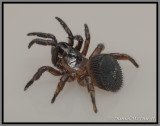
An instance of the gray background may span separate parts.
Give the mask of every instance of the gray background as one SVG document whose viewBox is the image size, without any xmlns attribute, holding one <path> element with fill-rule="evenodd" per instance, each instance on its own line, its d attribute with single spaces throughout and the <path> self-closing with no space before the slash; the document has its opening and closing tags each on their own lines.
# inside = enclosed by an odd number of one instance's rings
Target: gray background
<svg viewBox="0 0 160 126">
<path fill-rule="evenodd" d="M 13 61 L 4 63 L 6 68 L 6 72 L 7 78 L 11 77 L 12 79 L 6 79 L 5 95 L 6 111 L 5 110 L 6 119 L 12 119 L 12 121 L 40 121 L 51 121 L 115 121 L 113 117 L 132 117 L 134 116 L 155 117 L 155 72 L 156 68 L 152 65 L 152 68 L 150 64 L 155 64 L 155 52 L 155 15 L 155 8 L 149 6 L 137 5 L 135 11 L 135 6 L 131 5 L 125 7 L 117 5 L 102 5 L 107 7 L 108 11 L 107 11 L 101 7 L 97 12 L 96 16 L 91 9 L 86 8 L 90 11 L 85 11 L 85 6 L 83 10 L 73 7 L 80 15 L 71 14 L 70 7 L 65 10 L 53 11 L 57 7 L 52 8 L 50 4 L 45 10 L 45 6 L 41 7 L 33 5 L 34 6 L 26 10 L 24 6 L 18 7 L 9 12 L 13 15 L 5 18 L 11 18 L 6 21 L 6 33 L 7 31 L 6 42 L 4 37 L 5 51 L 5 61 Z M 59 96 L 54 105 L 49 104 L 56 86 L 58 82 L 58 78 L 53 77 L 47 73 L 33 86 L 26 93 L 22 92 L 24 85 L 21 83 L 27 82 L 41 65 L 51 65 L 50 58 L 50 47 L 43 47 L 36 44 L 31 50 L 27 50 L 28 41 L 32 39 L 24 36 L 31 31 L 40 31 L 53 33 L 57 36 L 58 40 L 66 40 L 66 34 L 56 21 L 50 15 L 59 16 L 65 20 L 74 33 L 84 34 L 83 27 L 83 23 L 87 23 L 90 28 L 92 39 L 88 55 L 90 54 L 99 42 L 103 42 L 106 46 L 105 53 L 112 52 L 124 52 L 134 56 L 142 68 L 136 69 L 128 62 L 120 62 L 123 69 L 124 77 L 125 75 L 124 85 L 120 92 L 115 94 L 106 92 L 96 88 L 96 96 L 97 106 L 99 111 L 96 116 L 92 111 L 92 107 L 90 102 L 90 98 L 86 90 L 75 82 L 67 85 Z M 131 17 L 125 9 L 133 13 Z M 46 15 L 39 15 L 40 10 Z M 46 116 L 45 120 L 41 120 L 42 116 Z M 13 43 L 7 43 L 10 38 Z M 71 15 L 66 14 L 68 10 Z M 147 45 L 141 47 L 148 41 Z M 115 7 L 120 9 L 117 12 Z M 150 75 L 145 71 L 150 71 Z M 25 116 L 28 120 L 23 120 Z M 138 24 L 135 26 L 129 24 Z M 149 55 L 148 50 L 149 49 L 151 53 Z M 16 85 L 10 85 L 11 82 Z M 15 11 L 20 9 L 23 11 Z M 20 66 L 18 68 L 12 66 Z M 22 87 L 22 91 L 18 90 Z M 40 115 L 36 117 L 34 114 Z M 138 17 L 139 20 L 134 20 Z M 142 22 L 145 18 L 145 23 Z M 154 40 L 154 43 L 149 42 Z M 141 49 L 144 48 L 144 53 Z M 146 10 L 144 12 L 143 6 Z M 14 60 L 12 60 L 13 56 L 14 54 Z M 147 62 L 143 61 L 145 58 Z M 18 81 L 16 76 L 20 79 Z M 57 118 L 52 119 L 53 116 Z M 65 8 L 65 4 L 64 6 L 61 8 Z M 99 18 L 96 18 L 98 14 Z M 132 28 L 132 31 L 128 30 Z M 26 40 L 26 43 L 22 42 Z M 146 53 L 148 55 L 142 55 Z M 14 36 L 19 36 L 18 38 Z M 15 114 L 15 109 L 17 113 Z M 29 105 L 29 107 L 25 107 Z M 146 89 L 148 90 L 141 90 Z"/>
</svg>

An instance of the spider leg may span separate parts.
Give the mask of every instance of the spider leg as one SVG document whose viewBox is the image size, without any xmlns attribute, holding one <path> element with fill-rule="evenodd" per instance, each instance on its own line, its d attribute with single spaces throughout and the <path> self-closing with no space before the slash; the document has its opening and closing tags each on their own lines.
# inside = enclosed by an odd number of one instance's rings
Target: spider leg
<svg viewBox="0 0 160 126">
<path fill-rule="evenodd" d="M 58 17 L 55 17 L 60 23 L 68 35 L 69 39 L 70 40 L 68 44 L 71 46 L 73 46 L 73 39 L 74 39 L 73 35 L 71 31 L 64 21 Z"/>
<path fill-rule="evenodd" d="M 86 56 L 90 42 L 90 36 L 89 29 L 87 25 L 87 24 L 84 25 L 85 29 L 85 36 L 86 38 L 84 47 L 82 51 L 82 54 Z"/>
<path fill-rule="evenodd" d="M 51 101 L 51 103 L 54 103 L 55 100 L 58 95 L 65 85 L 65 84 L 70 76 L 69 74 L 64 74 L 61 78 L 59 84 L 58 82 L 57 88 Z"/>
<path fill-rule="evenodd" d="M 57 40 L 55 36 L 51 34 L 47 33 L 37 32 L 33 32 L 31 33 L 26 34 L 29 36 L 34 36 L 35 35 L 39 37 L 47 38 L 51 38 L 53 40 L 55 40 L 53 41 L 57 43 Z"/>
<path fill-rule="evenodd" d="M 62 72 L 59 71 L 49 66 L 44 66 L 40 68 L 39 68 L 35 75 L 33 77 L 27 84 L 24 89 L 24 91 L 28 89 L 28 87 L 32 85 L 34 81 L 38 80 L 42 74 L 43 73 L 46 71 L 47 71 L 56 76 L 58 76 L 62 75 Z"/>
<path fill-rule="evenodd" d="M 78 35 L 77 35 L 73 37 L 75 38 L 74 39 L 78 41 L 78 43 L 75 48 L 76 48 L 79 52 L 81 48 L 83 43 L 83 39 L 82 36 Z"/>
<path fill-rule="evenodd" d="M 75 76 L 70 76 L 68 80 L 66 81 L 71 82 L 75 80 Z"/>
<path fill-rule="evenodd" d="M 104 50 L 105 46 L 102 44 L 98 44 L 97 46 L 89 58 L 90 58 L 98 54 L 99 54 Z"/>
<path fill-rule="evenodd" d="M 85 76 L 82 76 L 78 78 L 77 77 L 77 82 L 82 86 L 87 86 L 88 91 L 90 94 L 93 106 L 93 109 L 95 113 L 97 113 L 97 109 L 95 99 L 95 93 L 94 86 L 92 82 L 90 84 L 89 79 L 88 77 L 84 75 Z"/>
<path fill-rule="evenodd" d="M 53 65 L 57 67 L 57 61 L 59 60 L 58 56 L 59 48 L 56 48 L 52 47 L 51 51 L 52 59 L 52 63 L 55 64 Z"/>
<path fill-rule="evenodd" d="M 92 99 L 93 109 L 96 114 L 97 113 L 97 109 L 95 99 L 95 92 L 93 83 L 89 83 L 87 86 L 88 88 L 89 93 L 90 91 L 91 101 Z"/>
<path fill-rule="evenodd" d="M 38 44 L 47 46 L 46 45 L 56 46 L 57 43 L 55 41 L 51 40 L 47 40 L 39 39 L 38 38 L 33 40 L 29 43 L 28 48 L 30 48 L 34 43 Z"/>
<path fill-rule="evenodd" d="M 139 66 L 133 58 L 126 54 L 115 53 L 111 53 L 109 54 L 115 58 L 115 59 L 120 60 L 128 60 L 134 64 L 134 66 L 138 68 Z"/>
<path fill-rule="evenodd" d="M 82 76 L 77 77 L 77 82 L 82 86 L 87 86 L 89 82 L 89 78 L 85 75 L 80 75 Z"/>
</svg>

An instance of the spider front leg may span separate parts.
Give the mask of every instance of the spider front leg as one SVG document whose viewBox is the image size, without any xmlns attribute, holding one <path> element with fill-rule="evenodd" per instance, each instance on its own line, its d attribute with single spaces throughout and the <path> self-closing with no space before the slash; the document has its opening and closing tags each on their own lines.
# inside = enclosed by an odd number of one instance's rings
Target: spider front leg
<svg viewBox="0 0 160 126">
<path fill-rule="evenodd" d="M 39 37 L 47 38 L 51 38 L 53 41 L 57 43 L 57 40 L 55 36 L 51 34 L 47 33 L 37 32 L 34 32 L 26 34 L 29 36 L 34 36 L 35 35 Z"/>
<path fill-rule="evenodd" d="M 58 17 L 55 17 L 60 23 L 68 35 L 69 39 L 70 40 L 68 44 L 71 46 L 73 46 L 74 41 L 73 43 L 73 41 L 74 37 L 71 31 L 64 21 Z"/>
<path fill-rule="evenodd" d="M 76 48 L 79 52 L 81 48 L 83 43 L 83 39 L 82 36 L 78 35 L 74 36 L 74 39 L 78 41 L 78 43 L 75 48 L 75 50 Z"/>
<path fill-rule="evenodd" d="M 84 25 L 85 29 L 85 36 L 86 38 L 84 47 L 82 51 L 82 54 L 86 56 L 86 54 L 87 54 L 90 42 L 90 34 L 89 29 L 87 25 L 87 24 Z"/>
<path fill-rule="evenodd" d="M 98 44 L 97 46 L 89 58 L 90 58 L 98 54 L 99 54 L 104 50 L 105 46 L 102 44 Z"/>
<path fill-rule="evenodd" d="M 71 46 L 73 46 L 74 42 L 74 39 L 78 41 L 78 43 L 75 48 L 79 51 L 81 49 L 83 42 L 83 38 L 79 35 L 73 36 L 72 32 L 71 31 L 64 21 L 58 17 L 55 17 L 60 23 L 68 35 L 69 41 L 68 45 L 69 44 Z"/>
<path fill-rule="evenodd" d="M 58 76 L 62 75 L 62 72 L 58 71 L 55 69 L 49 66 L 44 66 L 40 68 L 39 68 L 37 72 L 33 77 L 27 84 L 24 89 L 24 91 L 28 89 L 28 87 L 32 85 L 34 81 L 39 79 L 43 72 L 44 73 L 46 71 L 47 71 L 56 76 Z"/>
<path fill-rule="evenodd" d="M 47 45 L 56 46 L 57 43 L 55 41 L 51 40 L 47 40 L 39 39 L 38 38 L 33 40 L 29 43 L 28 48 L 30 48 L 33 44 L 37 43 L 35 44 L 45 45 L 46 46 Z"/>
<path fill-rule="evenodd" d="M 64 74 L 61 78 L 59 83 L 58 84 L 57 88 L 54 94 L 54 96 L 51 101 L 51 103 L 54 103 L 55 100 L 58 95 L 63 88 L 64 88 L 65 84 L 69 78 L 71 76 L 68 74 Z"/>
<path fill-rule="evenodd" d="M 134 66 L 138 68 L 139 66 L 133 58 L 126 54 L 115 53 L 111 53 L 109 54 L 115 58 L 115 59 L 120 60 L 128 60 L 133 63 Z"/>
</svg>

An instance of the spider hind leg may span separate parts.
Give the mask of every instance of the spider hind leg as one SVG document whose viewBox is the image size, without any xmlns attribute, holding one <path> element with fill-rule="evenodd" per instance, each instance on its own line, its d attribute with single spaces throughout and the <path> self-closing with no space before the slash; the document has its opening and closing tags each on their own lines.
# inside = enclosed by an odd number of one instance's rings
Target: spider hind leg
<svg viewBox="0 0 160 126">
<path fill-rule="evenodd" d="M 115 53 L 111 53 L 109 54 L 115 58 L 115 59 L 120 60 L 129 60 L 134 66 L 138 68 L 139 66 L 133 58 L 126 54 Z"/>
</svg>

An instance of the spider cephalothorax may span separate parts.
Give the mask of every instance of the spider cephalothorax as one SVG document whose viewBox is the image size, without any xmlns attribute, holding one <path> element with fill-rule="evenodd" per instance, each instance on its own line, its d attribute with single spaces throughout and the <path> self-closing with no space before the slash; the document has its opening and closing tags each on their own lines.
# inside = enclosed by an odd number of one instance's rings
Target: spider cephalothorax
<svg viewBox="0 0 160 126">
<path fill-rule="evenodd" d="M 39 79 L 43 72 L 47 71 L 56 76 L 62 76 L 56 90 L 54 94 L 54 96 L 51 102 L 52 104 L 55 100 L 55 99 L 59 93 L 63 88 L 64 87 L 66 82 L 74 81 L 76 79 L 79 84 L 83 86 L 87 86 L 88 90 L 89 93 L 90 91 L 91 98 L 93 105 L 93 110 L 97 113 L 97 109 L 95 101 L 95 93 L 94 86 L 96 86 L 107 91 L 111 91 L 114 92 L 120 89 L 120 88 L 122 84 L 122 74 L 121 69 L 117 61 L 118 60 L 128 60 L 132 62 L 136 67 L 139 67 L 135 60 L 128 55 L 126 54 L 115 53 L 105 54 L 101 54 L 101 52 L 104 48 L 104 44 L 98 44 L 97 46 L 89 58 L 87 60 L 86 56 L 90 42 L 90 36 L 89 29 L 86 23 L 84 26 L 85 28 L 85 37 L 86 37 L 84 46 L 82 51 L 80 51 L 83 43 L 83 39 L 80 35 L 76 35 L 74 36 L 71 31 L 62 19 L 61 19 L 57 17 L 56 18 L 60 23 L 61 24 L 68 35 L 69 41 L 68 43 L 64 42 L 59 42 L 58 44 L 56 37 L 53 35 L 48 33 L 34 32 L 28 34 L 29 36 L 34 35 L 39 36 L 37 37 L 49 38 L 46 40 L 37 38 L 37 39 L 32 40 L 29 44 L 28 48 L 30 48 L 33 44 L 48 45 L 52 46 L 51 52 L 52 56 L 52 62 L 55 67 L 60 70 L 57 70 L 49 66 L 44 66 L 38 69 L 37 73 L 33 76 L 33 77 L 27 84 L 24 89 L 25 90 L 29 89 L 27 88 L 32 85 L 34 81 Z M 78 41 L 78 44 L 74 47 L 73 48 L 74 43 L 74 39 Z"/>
</svg>

